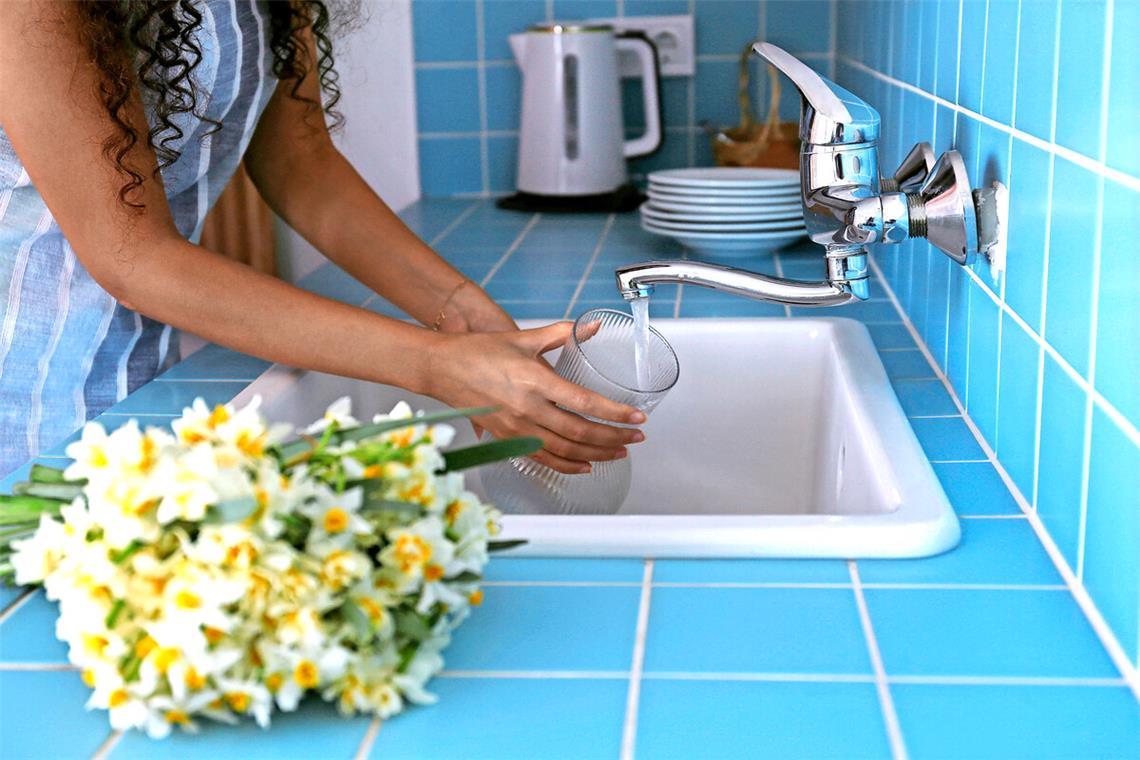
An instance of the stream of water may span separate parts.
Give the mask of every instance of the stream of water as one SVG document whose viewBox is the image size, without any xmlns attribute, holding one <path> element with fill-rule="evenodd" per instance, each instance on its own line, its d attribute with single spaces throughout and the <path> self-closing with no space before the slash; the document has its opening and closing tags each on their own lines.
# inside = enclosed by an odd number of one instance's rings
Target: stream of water
<svg viewBox="0 0 1140 760">
<path fill-rule="evenodd" d="M 649 311 L 649 297 L 633 299 L 630 303 L 630 307 L 634 325 L 634 355 L 637 383 L 639 390 L 647 390 L 651 388 L 652 372 L 650 353 Z"/>
</svg>

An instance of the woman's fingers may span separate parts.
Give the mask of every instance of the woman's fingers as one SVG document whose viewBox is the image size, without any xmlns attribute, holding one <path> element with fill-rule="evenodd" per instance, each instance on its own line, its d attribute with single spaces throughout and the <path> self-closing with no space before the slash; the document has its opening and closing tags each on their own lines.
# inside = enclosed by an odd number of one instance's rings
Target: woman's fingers
<svg viewBox="0 0 1140 760">
<path fill-rule="evenodd" d="M 555 375 L 547 386 L 546 395 L 551 401 L 565 408 L 596 418 L 624 424 L 643 424 L 646 420 L 645 414 L 636 408 L 614 401 Z"/>
<path fill-rule="evenodd" d="M 568 460 L 551 453 L 545 449 L 543 449 L 531 455 L 531 459 L 541 464 L 564 474 L 585 474 L 591 471 L 591 465 L 587 462 L 581 462 Z"/>
<path fill-rule="evenodd" d="M 619 428 L 590 421 L 576 414 L 562 410 L 552 404 L 544 403 L 532 415 L 535 422 L 569 440 L 605 449 L 613 449 L 644 440 L 644 435 L 638 429 Z"/>
<path fill-rule="evenodd" d="M 564 321 L 555 323 L 545 327 L 522 330 L 513 336 L 528 353 L 535 357 L 564 345 L 570 337 L 573 331 L 573 322 Z"/>
</svg>

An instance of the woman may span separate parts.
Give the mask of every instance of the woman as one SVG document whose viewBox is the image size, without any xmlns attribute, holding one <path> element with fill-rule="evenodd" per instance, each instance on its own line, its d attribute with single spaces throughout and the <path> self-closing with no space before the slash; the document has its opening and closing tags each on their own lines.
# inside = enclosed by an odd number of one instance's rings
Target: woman
<svg viewBox="0 0 1140 760">
<path fill-rule="evenodd" d="M 536 435 L 545 443 L 534 459 L 563 472 L 588 472 L 590 462 L 624 457 L 626 444 L 642 440 L 640 432 L 586 420 L 559 407 L 611 422 L 639 424 L 645 416 L 559 378 L 539 356 L 568 339 L 568 322 L 523 332 L 487 295 L 415 237 L 369 188 L 331 143 L 320 102 L 336 105 L 337 93 L 325 5 L 311 0 L 126 0 L 82 3 L 27 0 L 0 3 L 0 288 L 7 292 L 0 329 L 0 472 L 6 472 L 64 437 L 164 369 L 175 355 L 171 328 L 184 329 L 227 347 L 290 365 L 400 386 L 456 406 L 494 406 L 498 410 L 474 421 L 497 436 Z M 433 330 L 393 320 L 308 293 L 195 246 L 204 216 L 240 160 L 272 209 L 337 264 Z"/>
</svg>

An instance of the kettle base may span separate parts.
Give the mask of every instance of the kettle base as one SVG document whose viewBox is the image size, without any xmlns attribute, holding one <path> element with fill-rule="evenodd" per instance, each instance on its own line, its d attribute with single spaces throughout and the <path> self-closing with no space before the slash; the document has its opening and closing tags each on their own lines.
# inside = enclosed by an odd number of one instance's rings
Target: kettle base
<svg viewBox="0 0 1140 760">
<path fill-rule="evenodd" d="M 501 198 L 496 202 L 499 208 L 529 212 L 558 213 L 622 213 L 632 211 L 639 207 L 646 197 L 633 183 L 627 183 L 614 190 L 606 193 L 583 195 L 548 195 L 531 193 L 520 191 L 512 195 Z"/>
</svg>

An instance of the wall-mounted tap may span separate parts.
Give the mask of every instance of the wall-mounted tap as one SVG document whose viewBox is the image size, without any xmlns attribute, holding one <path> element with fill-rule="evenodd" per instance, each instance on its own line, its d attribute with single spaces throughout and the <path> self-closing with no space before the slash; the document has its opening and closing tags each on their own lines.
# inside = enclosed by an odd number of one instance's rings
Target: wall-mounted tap
<svg viewBox="0 0 1140 760">
<path fill-rule="evenodd" d="M 971 191 L 961 155 L 949 150 L 936 161 L 929 143 L 915 145 L 891 178 L 880 178 L 878 156 L 880 114 L 862 99 L 825 78 L 782 49 L 768 43 L 756 43 L 752 50 L 789 77 L 801 94 L 800 155 L 801 199 L 808 236 L 824 248 L 827 281 L 810 282 L 771 277 L 738 269 L 688 261 L 657 261 L 623 267 L 616 271 L 619 291 L 628 300 L 648 295 L 654 284 L 673 283 L 701 285 L 757 299 L 789 304 L 830 306 L 868 298 L 867 244 L 899 243 L 909 238 L 924 237 L 960 264 L 969 264 L 979 252 L 988 252 L 1005 234 L 1005 187 L 996 182 L 991 188 Z"/>
</svg>

